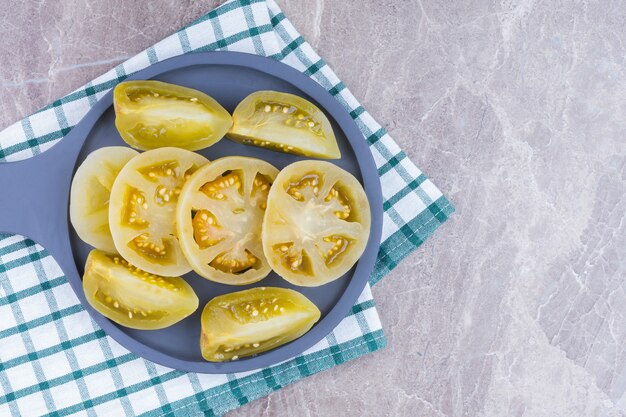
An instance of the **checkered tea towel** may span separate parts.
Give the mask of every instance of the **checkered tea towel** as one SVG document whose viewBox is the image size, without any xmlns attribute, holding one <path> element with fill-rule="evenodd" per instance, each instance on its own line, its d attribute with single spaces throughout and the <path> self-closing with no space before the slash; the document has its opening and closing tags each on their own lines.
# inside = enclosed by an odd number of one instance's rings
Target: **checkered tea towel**
<svg viewBox="0 0 626 417">
<path fill-rule="evenodd" d="M 300 356 L 268 368 L 239 374 L 211 375 L 180 372 L 147 361 L 128 351 L 106 336 L 81 306 L 59 267 L 43 248 L 26 237 L 4 234 L 0 239 L 0 416 L 69 415 L 104 416 L 218 416 L 293 382 L 382 348 L 386 343 L 369 286 L 363 292 L 347 317 L 323 340 Z M 330 92 L 350 112 L 368 143 L 378 168 L 384 196 L 384 221 L 382 242 L 371 284 L 375 283 L 422 243 L 453 212 L 453 208 L 441 193 L 416 167 L 385 131 L 357 101 L 342 82 L 299 34 L 272 0 L 240 0 L 226 2 L 191 24 L 75 91 L 0 132 L 0 161 L 12 161 L 32 157 L 49 148 L 68 133 L 104 94 L 129 75 L 154 63 L 174 56 L 198 51 L 227 50 L 264 55 L 283 62 L 307 74 Z"/>
</svg>

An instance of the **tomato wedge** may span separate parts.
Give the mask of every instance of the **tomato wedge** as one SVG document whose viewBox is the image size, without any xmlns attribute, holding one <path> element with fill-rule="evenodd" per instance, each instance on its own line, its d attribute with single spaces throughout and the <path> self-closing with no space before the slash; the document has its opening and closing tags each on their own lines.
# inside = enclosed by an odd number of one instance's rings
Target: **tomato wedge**
<svg viewBox="0 0 626 417">
<path fill-rule="evenodd" d="M 203 156 L 180 148 L 160 148 L 140 154 L 127 163 L 120 172 L 112 188 L 109 212 L 109 222 L 114 243 L 118 253 L 134 265 L 150 273 L 166 276 L 179 276 L 191 270 L 180 248 L 176 234 L 175 216 L 176 204 L 184 182 L 197 170 L 209 161 Z"/>
<path fill-rule="evenodd" d="M 70 220 L 79 237 L 88 244 L 98 249 L 110 252 L 116 251 L 109 226 L 109 202 L 111 189 L 118 174 L 127 162 L 139 153 L 134 150 L 126 147 L 103 147 L 89 154 L 77 170 L 72 181 L 70 196 Z"/>
<path fill-rule="evenodd" d="M 198 308 L 199 300 L 192 288 L 180 277 L 164 277 L 151 274 L 141 270 L 130 264 L 118 255 L 110 254 L 97 250 L 93 250 L 88 257 L 83 278 L 83 287 L 87 300 L 91 306 L 104 316 L 121 325 L 136 329 L 149 330 L 165 328 L 183 319 L 191 314 Z"/>
<path fill-rule="evenodd" d="M 231 285 L 243 285 L 259 281 L 269 274 L 271 269 L 264 255 L 261 243 L 261 227 L 266 206 L 267 195 L 278 170 L 267 162 L 255 158 L 239 157 L 226 157 L 216 160 L 195 172 L 182 189 L 177 208 L 177 231 L 182 250 L 194 270 L 200 275 L 210 280 Z"/>
<path fill-rule="evenodd" d="M 232 125 L 232 117 L 216 100 L 204 93 L 190 88 L 152 80 L 122 82 L 115 87 L 114 94 L 115 124 L 122 138 L 131 146 L 138 149 L 145 150 L 168 146 L 180 147 L 189 150 L 199 150 L 212 145 L 221 139 Z"/>
<path fill-rule="evenodd" d="M 201 316 L 202 330 L 200 343 L 202 355 L 207 361 L 218 362 L 233 360 L 267 351 L 296 339 L 307 333 L 320 317 L 320 311 L 312 302 L 303 295 L 291 289 L 268 287 L 259 287 L 214 297 L 205 307 Z"/>
<path fill-rule="evenodd" d="M 227 136 L 233 140 L 246 144 L 264 147 L 272 150 L 306 156 L 331 159 L 337 159 L 341 156 L 331 124 L 325 114 L 316 106 L 304 98 L 291 94 L 273 91 L 258 91 L 246 97 L 236 108 L 233 114 L 233 124 Z"/>
<path fill-rule="evenodd" d="M 321 161 L 300 161 L 285 167 L 278 175 L 268 197 L 268 206 L 264 217 L 263 230 L 263 244 L 264 252 L 271 267 L 283 278 L 293 284 L 303 286 L 319 286 L 334 280 L 346 273 L 356 262 L 364 251 L 369 237 L 371 218 L 369 203 L 361 185 L 354 176 L 333 164 Z"/>
</svg>

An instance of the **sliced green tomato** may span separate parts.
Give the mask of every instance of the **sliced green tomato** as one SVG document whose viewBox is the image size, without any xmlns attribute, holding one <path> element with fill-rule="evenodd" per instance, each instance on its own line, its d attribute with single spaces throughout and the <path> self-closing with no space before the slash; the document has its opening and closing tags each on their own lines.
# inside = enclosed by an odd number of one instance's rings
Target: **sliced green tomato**
<svg viewBox="0 0 626 417">
<path fill-rule="evenodd" d="M 269 194 L 263 225 L 263 247 L 265 255 L 272 269 L 290 283 L 301 286 L 320 286 L 341 277 L 353 266 L 363 253 L 369 237 L 371 218 L 370 207 L 365 193 L 359 181 L 348 172 L 327 161 L 298 161 L 284 168 L 276 178 Z"/>
<path fill-rule="evenodd" d="M 320 317 L 320 310 L 303 295 L 293 290 L 273 287 L 259 287 L 215 297 L 205 307 L 201 316 L 202 331 L 200 343 L 202 355 L 207 361 L 218 362 L 233 360 L 267 351 L 287 343 L 300 337 L 310 330 Z"/>
<path fill-rule="evenodd" d="M 181 248 L 192 268 L 200 275 L 209 280 L 232 285 L 244 285 L 259 281 L 269 274 L 271 269 L 264 255 L 261 240 L 261 227 L 266 206 L 267 195 L 278 170 L 267 162 L 254 158 L 233 156 L 218 159 L 196 171 L 186 183 L 180 194 L 176 212 L 176 226 Z"/>
<path fill-rule="evenodd" d="M 236 108 L 233 114 L 233 124 L 227 136 L 232 139 L 241 143 L 263 147 L 273 150 L 311 157 L 337 159 L 341 156 L 332 127 L 327 117 L 317 106 L 303 98 L 292 94 L 273 91 L 258 91 L 246 97 Z"/>
<path fill-rule="evenodd" d="M 108 217 L 110 192 L 117 175 L 128 161 L 138 154 L 135 150 L 125 147 L 105 147 L 90 153 L 77 170 L 72 181 L 70 200 L 70 220 L 79 237 L 84 241 L 95 248 L 110 252 L 115 252 L 115 246 L 110 232 Z"/>
<path fill-rule="evenodd" d="M 144 152 L 129 161 L 120 172 L 113 185 L 109 210 L 109 224 L 117 252 L 134 265 L 150 273 L 166 276 L 179 276 L 192 270 L 181 251 L 176 235 L 175 214 L 178 198 L 184 183 L 197 170 L 209 161 L 199 154 L 178 148 L 167 147 Z"/>
<path fill-rule="evenodd" d="M 221 139 L 232 125 L 232 117 L 216 100 L 202 92 L 189 88 L 152 80 L 130 81 L 119 83 L 114 91 L 115 124 L 122 138 L 131 146 L 142 150 L 146 150 L 169 146 L 178 147 L 190 150 L 199 150 L 212 145 Z"/>
<path fill-rule="evenodd" d="M 146 330 L 161 329 L 172 325 L 190 315 L 198 308 L 199 300 L 192 288 L 181 277 L 164 277 L 150 274 L 131 265 L 118 255 L 108 254 L 98 250 L 93 250 L 88 256 L 83 279 L 83 287 L 88 303 L 101 314 L 119 324 L 130 328 Z"/>
</svg>

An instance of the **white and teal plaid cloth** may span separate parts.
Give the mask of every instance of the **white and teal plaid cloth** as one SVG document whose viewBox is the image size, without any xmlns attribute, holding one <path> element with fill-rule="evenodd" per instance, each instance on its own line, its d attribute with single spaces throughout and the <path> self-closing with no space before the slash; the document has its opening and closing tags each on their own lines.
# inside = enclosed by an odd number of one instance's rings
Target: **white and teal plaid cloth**
<svg viewBox="0 0 626 417">
<path fill-rule="evenodd" d="M 81 306 L 59 267 L 43 248 L 28 238 L 4 234 L 0 239 L 0 416 L 67 415 L 107 416 L 218 416 L 298 380 L 382 348 L 386 342 L 368 285 L 350 313 L 330 335 L 300 356 L 269 368 L 239 374 L 211 375 L 179 372 L 147 361 L 126 350 L 104 334 Z M 369 115 L 327 65 L 303 39 L 272 0 L 235 0 L 227 2 L 191 24 L 63 98 L 0 132 L 0 162 L 29 158 L 46 150 L 67 134 L 105 93 L 129 75 L 154 63 L 178 55 L 197 51 L 230 50 L 268 56 L 297 68 L 326 88 L 351 114 L 367 140 L 378 168 L 384 196 L 384 224 L 381 248 L 371 282 L 375 283 L 422 243 L 453 212 L 453 208 L 441 193 L 409 159 L 379 124 Z"/>
</svg>

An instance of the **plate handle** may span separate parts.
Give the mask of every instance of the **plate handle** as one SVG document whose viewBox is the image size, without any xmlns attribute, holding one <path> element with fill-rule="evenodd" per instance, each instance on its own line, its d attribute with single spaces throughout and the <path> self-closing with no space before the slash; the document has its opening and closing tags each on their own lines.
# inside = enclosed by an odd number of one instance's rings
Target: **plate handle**
<svg viewBox="0 0 626 417">
<path fill-rule="evenodd" d="M 68 224 L 68 207 L 70 186 L 75 162 L 85 138 L 75 137 L 71 132 L 51 149 L 28 159 L 14 162 L 0 163 L 0 231 L 22 235 L 31 239 L 46 248 L 59 264 L 65 273 L 69 272 L 68 268 L 75 267 L 69 245 Z"/>
</svg>

